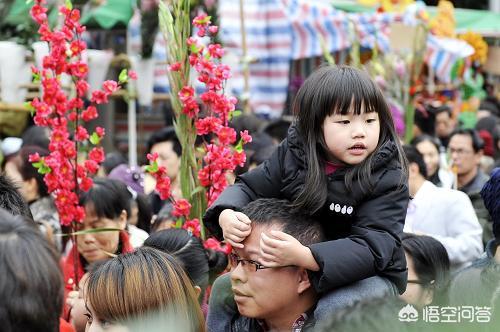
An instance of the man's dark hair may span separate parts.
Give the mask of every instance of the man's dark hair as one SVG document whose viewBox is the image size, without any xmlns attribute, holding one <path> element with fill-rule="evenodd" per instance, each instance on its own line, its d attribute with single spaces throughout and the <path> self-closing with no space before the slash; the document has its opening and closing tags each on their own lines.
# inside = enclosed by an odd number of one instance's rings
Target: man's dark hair
<svg viewBox="0 0 500 332">
<path fill-rule="evenodd" d="M 147 142 L 147 153 L 150 153 L 152 147 L 156 144 L 164 142 L 169 142 L 169 141 L 173 143 L 173 150 L 178 156 L 182 156 L 182 148 L 177 136 L 175 130 L 173 126 L 162 128 L 162 129 L 152 134 L 149 138 Z"/>
<path fill-rule="evenodd" d="M 422 155 L 414 146 L 406 145 L 402 147 L 404 148 L 403 149 L 409 164 L 413 163 L 417 164 L 419 171 L 420 174 L 425 178 L 427 178 L 427 172 L 426 165 Z"/>
<path fill-rule="evenodd" d="M 33 219 L 32 214 L 27 203 L 21 195 L 18 190 L 18 189 L 10 179 L 4 174 L 0 174 L 0 208 L 2 208 L 14 215 L 20 215 L 25 217 L 29 219 Z"/>
<path fill-rule="evenodd" d="M 447 113 L 450 118 L 452 116 L 452 112 L 451 108 L 447 105 L 443 105 L 435 107 L 431 105 L 428 105 L 426 108 L 427 110 L 435 115 L 437 115 L 441 113 Z"/>
<path fill-rule="evenodd" d="M 446 299 L 446 291 L 448 286 L 450 274 L 450 263 L 448 254 L 444 246 L 437 240 L 429 236 L 404 233 L 401 238 L 403 247 L 407 255 L 411 257 L 413 261 L 414 268 L 422 287 L 434 289 L 434 298 L 433 303 L 437 303 Z"/>
<path fill-rule="evenodd" d="M 484 149 L 484 142 L 477 131 L 475 129 L 467 128 L 461 128 L 454 130 L 450 136 L 450 141 L 453 136 L 458 135 L 465 135 L 470 137 L 472 141 L 472 147 L 475 153 L 479 152 L 479 151 Z"/>
<path fill-rule="evenodd" d="M 27 128 L 22 137 L 23 143 L 22 141 L 22 146 L 38 146 L 46 150 L 49 150 L 50 139 L 49 136 L 49 132 L 48 128 L 44 127 L 34 126 L 30 126 L 32 127 Z"/>
<path fill-rule="evenodd" d="M 64 291 L 63 279 L 59 264 L 59 257 L 52 245 L 47 241 L 31 221 L 22 216 L 15 216 L 0 207 L 0 265 L 2 269 L 2 275 L 0 279 L 0 317 L 1 331 L 10 332 L 40 331 L 55 332 L 59 331 L 59 317 L 62 311 Z"/>
<path fill-rule="evenodd" d="M 318 221 L 314 220 L 309 216 L 295 211 L 291 206 L 289 201 L 285 200 L 280 200 L 271 198 L 256 200 L 248 204 L 242 211 L 251 220 L 253 224 L 260 225 L 269 225 L 273 224 L 282 226 L 282 231 L 294 237 L 303 245 L 309 245 L 324 241 L 324 236 L 322 228 Z"/>
</svg>

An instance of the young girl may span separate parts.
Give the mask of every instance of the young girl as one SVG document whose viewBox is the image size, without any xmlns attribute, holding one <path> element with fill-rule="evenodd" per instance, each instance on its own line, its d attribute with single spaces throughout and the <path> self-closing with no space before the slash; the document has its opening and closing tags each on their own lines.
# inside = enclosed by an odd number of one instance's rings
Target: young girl
<svg viewBox="0 0 500 332">
<path fill-rule="evenodd" d="M 268 197 L 288 199 L 295 208 L 307 211 L 321 222 L 329 241 L 305 247 L 292 237 L 280 231 L 262 235 L 261 240 L 261 264 L 271 267 L 294 265 L 309 269 L 312 283 L 318 293 L 333 292 L 322 296 L 315 313 L 319 319 L 331 310 L 348 304 L 356 299 L 372 295 L 380 290 L 382 296 L 397 289 L 401 293 L 405 291 L 407 275 L 405 256 L 400 241 L 409 199 L 406 164 L 389 109 L 383 95 L 372 80 L 362 71 L 346 66 L 326 66 L 315 71 L 304 83 L 297 94 L 293 108 L 296 119 L 287 136 L 270 159 L 255 169 L 239 177 L 234 185 L 227 188 L 204 216 L 205 224 L 213 234 L 221 236 L 234 247 L 243 248 L 242 242 L 251 232 L 251 221 L 238 210 L 257 198 Z"/>
</svg>

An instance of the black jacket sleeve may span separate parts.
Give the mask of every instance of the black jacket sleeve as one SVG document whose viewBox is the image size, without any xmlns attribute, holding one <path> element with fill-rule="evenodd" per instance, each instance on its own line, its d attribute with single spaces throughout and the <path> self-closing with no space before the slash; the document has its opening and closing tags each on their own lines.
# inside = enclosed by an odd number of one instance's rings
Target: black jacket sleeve
<svg viewBox="0 0 500 332">
<path fill-rule="evenodd" d="M 383 270 L 394 268 L 394 260 L 398 260 L 396 269 L 399 274 L 407 268 L 400 240 L 404 224 L 409 197 L 407 184 L 401 185 L 397 180 L 401 179 L 401 172 L 397 170 L 386 170 L 384 177 L 378 182 L 372 195 L 366 199 L 360 204 L 351 228 L 351 235 L 345 238 L 314 244 L 310 246 L 313 255 L 320 267 L 320 271 L 310 273 L 314 287 L 319 292 L 323 292 L 355 282 L 376 275 L 384 276 Z M 395 281 L 400 290 L 406 288 L 406 280 L 399 282 Z"/>
<path fill-rule="evenodd" d="M 261 198 L 277 198 L 280 196 L 281 182 L 281 167 L 283 158 L 287 148 L 286 140 L 280 144 L 280 145 L 269 159 L 254 169 L 242 175 L 237 177 L 235 184 L 228 187 L 224 190 L 211 207 L 208 208 L 203 218 L 204 224 L 208 229 L 210 233 L 219 239 L 222 239 L 222 231 L 219 225 L 218 219 L 221 212 L 225 209 L 232 209 L 236 211 L 240 210 L 252 201 Z"/>
</svg>

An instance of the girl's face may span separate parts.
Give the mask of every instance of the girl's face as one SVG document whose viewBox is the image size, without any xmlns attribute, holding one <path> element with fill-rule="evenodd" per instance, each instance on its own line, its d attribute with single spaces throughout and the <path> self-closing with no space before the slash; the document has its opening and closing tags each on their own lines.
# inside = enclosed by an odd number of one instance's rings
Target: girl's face
<svg viewBox="0 0 500 332">
<path fill-rule="evenodd" d="M 79 252 L 88 263 L 110 258 L 109 254 L 113 254 L 117 251 L 119 242 L 119 231 L 106 231 L 108 232 L 91 233 L 79 235 L 77 237 L 77 247 Z M 118 228 L 122 230 L 125 229 L 127 218 L 127 214 L 125 210 L 122 213 L 117 219 L 111 219 L 97 216 L 92 206 L 87 205 L 85 208 L 86 215 L 82 224 L 80 230 L 88 230 L 100 228 Z"/>
<path fill-rule="evenodd" d="M 355 115 L 351 110 L 347 115 L 333 114 L 326 117 L 323 123 L 323 129 L 324 139 L 326 143 L 331 161 L 339 161 L 349 165 L 355 165 L 360 163 L 368 157 L 377 147 L 380 133 L 380 126 L 378 113 L 374 112 L 366 113 L 364 111 L 359 115 Z"/>
<path fill-rule="evenodd" d="M 100 320 L 96 315 L 91 306 L 89 302 L 90 301 L 86 301 L 86 306 L 87 310 L 85 316 L 87 316 L 87 321 L 86 325 L 85 332 L 106 332 L 104 331 L 113 332 L 128 332 L 129 330 L 125 326 L 115 323 Z"/>
<path fill-rule="evenodd" d="M 426 165 L 427 173 L 428 177 L 429 177 L 435 174 L 439 167 L 439 153 L 434 144 L 428 141 L 422 141 L 416 145 L 416 149 L 423 155 L 424 161 Z"/>
</svg>

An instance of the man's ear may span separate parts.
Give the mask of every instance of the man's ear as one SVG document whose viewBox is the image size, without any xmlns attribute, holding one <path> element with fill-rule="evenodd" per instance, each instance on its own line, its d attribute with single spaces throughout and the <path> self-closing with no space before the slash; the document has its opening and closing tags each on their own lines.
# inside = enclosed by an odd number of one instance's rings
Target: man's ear
<svg viewBox="0 0 500 332">
<path fill-rule="evenodd" d="M 478 167 L 481 163 L 481 158 L 482 158 L 484 154 L 484 150 L 480 149 L 482 150 L 480 150 L 474 154 L 475 159 L 476 163 L 477 166 L 478 164 Z"/>
<path fill-rule="evenodd" d="M 411 161 L 408 165 L 409 176 L 414 176 L 418 174 L 419 174 L 419 168 L 417 164 L 418 163 L 412 162 Z"/>
<path fill-rule="evenodd" d="M 302 268 L 299 268 L 298 276 L 297 294 L 301 294 L 306 291 L 312 286 L 306 269 Z"/>
<path fill-rule="evenodd" d="M 434 290 L 430 288 L 426 288 L 422 290 L 424 291 L 423 292 L 422 296 L 423 298 L 423 302 L 424 306 L 430 305 L 431 304 L 433 300 Z"/>
</svg>

